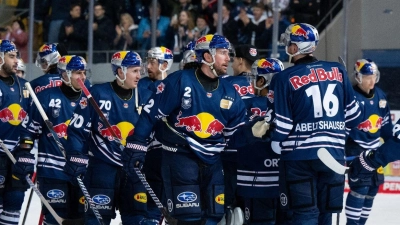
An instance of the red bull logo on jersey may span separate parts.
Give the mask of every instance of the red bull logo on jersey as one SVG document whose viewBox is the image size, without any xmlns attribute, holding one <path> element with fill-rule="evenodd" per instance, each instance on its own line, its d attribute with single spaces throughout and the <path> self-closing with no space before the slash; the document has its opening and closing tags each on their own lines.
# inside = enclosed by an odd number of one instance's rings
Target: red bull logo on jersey
<svg viewBox="0 0 400 225">
<path fill-rule="evenodd" d="M 0 121 L 4 123 L 9 123 L 12 125 L 17 126 L 24 120 L 27 115 L 27 113 L 19 104 L 15 104 L 15 103 L 8 106 L 8 107 L 1 110 L 0 111 Z"/>
<path fill-rule="evenodd" d="M 118 125 L 113 125 L 111 126 L 111 130 L 108 128 L 103 126 L 103 124 L 99 122 L 98 125 L 98 130 L 100 135 L 105 138 L 111 141 L 115 140 L 114 134 L 121 142 L 125 147 L 126 143 L 126 138 L 134 133 L 134 126 L 129 122 L 124 121 L 117 124 Z"/>
<path fill-rule="evenodd" d="M 50 80 L 48 84 L 44 86 L 37 86 L 34 91 L 36 92 L 34 93 L 38 93 L 42 91 L 43 91 L 43 90 L 48 88 L 61 86 L 62 82 L 61 80 Z"/>
<path fill-rule="evenodd" d="M 291 31 L 291 35 L 297 36 L 301 36 L 305 38 L 306 39 L 310 38 L 308 36 L 308 32 L 301 27 L 302 26 L 296 25 L 292 27 Z"/>
<path fill-rule="evenodd" d="M 331 67 L 332 71 L 327 71 L 323 68 L 311 68 L 310 70 L 310 74 L 302 75 L 296 75 L 292 77 L 289 79 L 291 84 L 295 90 L 296 90 L 307 84 L 311 83 L 315 83 L 321 81 L 334 81 L 343 82 L 343 76 L 342 74 L 337 67 Z"/>
<path fill-rule="evenodd" d="M 373 114 L 366 120 L 360 123 L 357 127 L 359 130 L 363 130 L 365 132 L 376 133 L 382 126 L 383 118 L 378 116 L 379 115 Z"/>
<path fill-rule="evenodd" d="M 193 115 L 185 117 L 181 117 L 181 111 L 177 117 L 177 123 L 175 123 L 175 127 L 182 127 L 186 128 L 186 130 L 190 132 L 194 132 L 195 135 L 201 138 L 206 138 L 220 134 L 222 134 L 223 130 L 225 127 L 223 123 L 210 114 L 208 113 L 200 113 L 196 115 Z"/>
<path fill-rule="evenodd" d="M 53 127 L 54 132 L 56 133 L 58 138 L 62 138 L 67 139 L 67 129 L 70 122 L 70 120 L 67 120 L 66 122 L 55 125 Z M 48 136 L 49 137 L 53 134 L 49 133 Z"/>
<path fill-rule="evenodd" d="M 224 205 L 224 194 L 220 194 L 216 196 L 215 199 L 216 203 L 221 204 L 219 205 Z"/>
</svg>

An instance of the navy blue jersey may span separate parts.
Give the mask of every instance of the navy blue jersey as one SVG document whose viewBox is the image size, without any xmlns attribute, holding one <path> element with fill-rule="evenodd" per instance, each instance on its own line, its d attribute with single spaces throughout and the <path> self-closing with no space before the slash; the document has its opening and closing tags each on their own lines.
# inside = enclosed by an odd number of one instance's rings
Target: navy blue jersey
<svg viewBox="0 0 400 225">
<path fill-rule="evenodd" d="M 239 196 L 254 198 L 275 198 L 279 196 L 279 171 L 278 164 L 280 155 L 274 152 L 271 147 L 271 142 L 258 141 L 237 149 L 238 150 L 237 163 L 237 191 Z M 267 108 L 267 99 L 260 96 L 243 100 L 246 106 L 250 118 L 257 116 L 265 116 Z"/>
<path fill-rule="evenodd" d="M 111 131 L 107 128 L 94 109 L 89 102 L 89 107 L 83 108 L 77 107 L 71 119 L 71 122 L 68 127 L 68 138 L 66 151 L 77 151 L 85 154 L 89 152 L 85 145 L 89 146 L 90 152 L 93 156 L 105 162 L 113 165 L 122 166 L 121 157 L 122 150 L 119 142 L 115 141 Z M 121 143 L 125 145 L 127 136 L 132 134 L 136 123 L 139 117 L 138 111 L 135 105 L 135 94 L 128 100 L 121 99 L 113 90 L 110 82 L 98 84 L 90 88 L 91 94 L 97 103 L 103 113 L 108 120 Z M 139 106 L 143 106 L 147 102 L 151 95 L 149 90 L 140 89 L 138 102 Z"/>
<path fill-rule="evenodd" d="M 0 122 L 1 126 L 0 133 L 0 138 L 4 143 L 7 148 L 12 151 L 18 142 L 20 134 L 21 126 L 20 126 L 22 122 L 25 122 L 25 120 L 30 102 L 29 92 L 26 90 L 25 86 L 26 80 L 18 77 L 12 74 L 14 81 L 12 85 L 8 85 L 0 80 Z M 0 149 L 1 152 L 4 153 L 3 149 Z"/>
<path fill-rule="evenodd" d="M 45 89 L 55 87 L 61 86 L 62 82 L 60 75 L 61 74 L 45 74 L 31 81 L 30 82 L 32 88 L 36 94 Z M 91 85 L 90 82 L 86 78 L 85 83 L 85 85 L 88 89 Z"/>
<path fill-rule="evenodd" d="M 389 163 L 398 160 L 400 160 L 400 150 L 399 152 L 400 144 L 400 118 L 393 127 L 392 131 L 392 135 L 382 146 L 377 149 L 373 157 L 374 161 L 383 167 L 384 167 Z"/>
<path fill-rule="evenodd" d="M 232 84 L 243 100 L 244 99 L 255 97 L 254 93 L 254 89 L 250 83 L 248 77 L 247 79 L 246 73 L 241 73 L 240 75 L 234 76 L 227 75 L 222 77 L 223 78 Z"/>
<path fill-rule="evenodd" d="M 380 143 L 380 138 L 386 140 L 391 137 L 392 125 L 390 114 L 390 110 L 385 93 L 379 88 L 375 86 L 373 96 L 369 98 L 364 95 L 360 89 L 355 88 L 355 95 L 363 112 L 361 123 L 360 123 L 350 131 L 348 140 L 346 143 L 346 155 L 349 156 L 359 155 L 363 150 L 371 149 L 375 149 L 379 147 Z"/>
<path fill-rule="evenodd" d="M 37 172 L 39 177 L 43 177 L 64 180 L 68 180 L 68 176 L 64 173 L 63 168 L 65 164 L 65 159 L 53 137 L 46 125 L 35 104 L 32 104 L 28 112 L 27 122 L 25 128 L 21 132 L 21 136 L 25 137 L 29 135 L 32 138 L 38 137 L 38 153 Z M 68 99 L 59 87 L 46 89 L 37 94 L 37 97 L 42 106 L 44 111 L 51 122 L 56 133 L 62 145 L 66 147 L 67 137 L 67 128 L 71 117 L 76 107 L 83 108 L 88 107 L 88 100 L 83 94 L 75 101 Z"/>
<path fill-rule="evenodd" d="M 353 89 L 347 76 L 347 72 L 341 64 L 335 62 L 317 61 L 304 64 L 298 64 L 286 69 L 273 77 L 269 87 L 268 100 L 269 108 L 273 110 L 272 119 L 276 124 L 276 128 L 272 137 L 274 141 L 281 142 L 282 151 L 281 160 L 306 160 L 317 159 L 317 149 L 324 147 L 337 159 L 343 160 L 346 134 L 346 127 L 356 127 L 360 121 L 359 115 L 361 114 L 360 108 L 355 98 Z"/>
<path fill-rule="evenodd" d="M 153 81 L 148 77 L 144 77 L 139 80 L 138 87 L 141 88 L 148 89 L 152 91 L 155 91 L 155 86 Z"/>
<path fill-rule="evenodd" d="M 176 135 L 175 139 L 168 140 L 172 143 L 182 142 L 182 138 L 186 139 L 187 143 L 198 157 L 206 163 L 212 164 L 218 159 L 226 144 L 225 139 L 230 137 L 237 128 L 242 125 L 245 120 L 245 109 L 244 104 L 240 97 L 231 84 L 222 79 L 217 80 L 219 83 L 217 88 L 211 92 L 207 92 L 200 83 L 197 78 L 194 70 L 180 70 L 171 74 L 156 87 L 156 91 L 155 98 L 151 100 L 150 104 L 144 107 L 145 111 L 138 123 L 139 130 L 135 131 L 135 137 L 144 140 L 149 136 L 157 119 L 167 117 L 168 125 L 178 132 L 183 135 Z"/>
</svg>

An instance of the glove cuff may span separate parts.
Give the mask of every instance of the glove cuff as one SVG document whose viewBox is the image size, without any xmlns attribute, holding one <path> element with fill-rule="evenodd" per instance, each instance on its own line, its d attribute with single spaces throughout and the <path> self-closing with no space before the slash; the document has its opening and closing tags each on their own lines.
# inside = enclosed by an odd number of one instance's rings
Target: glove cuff
<svg viewBox="0 0 400 225">
<path fill-rule="evenodd" d="M 366 152 L 365 157 L 364 159 L 364 152 L 362 152 L 359 157 L 360 162 L 363 167 L 367 170 L 372 172 L 373 171 L 377 168 L 375 168 L 369 165 L 370 164 L 366 161 L 371 161 L 367 158 L 369 157 L 369 152 Z"/>
<path fill-rule="evenodd" d="M 131 143 L 127 143 L 125 148 L 128 149 L 134 150 L 136 151 L 147 152 L 147 146 L 146 146 L 139 144 Z"/>
</svg>

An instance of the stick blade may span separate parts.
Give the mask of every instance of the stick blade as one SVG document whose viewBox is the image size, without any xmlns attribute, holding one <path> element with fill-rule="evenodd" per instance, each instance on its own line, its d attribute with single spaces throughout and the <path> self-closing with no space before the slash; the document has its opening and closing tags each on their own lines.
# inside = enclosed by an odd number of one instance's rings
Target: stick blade
<svg viewBox="0 0 400 225">
<path fill-rule="evenodd" d="M 85 219 L 83 218 L 79 218 L 81 219 L 65 219 L 62 221 L 62 225 L 84 225 L 85 223 Z"/>
<path fill-rule="evenodd" d="M 344 166 L 334 159 L 332 155 L 328 152 L 328 150 L 324 148 L 320 148 L 317 152 L 318 158 L 329 168 L 335 172 L 339 174 L 344 174 L 348 172 L 349 168 L 349 167 Z"/>
</svg>

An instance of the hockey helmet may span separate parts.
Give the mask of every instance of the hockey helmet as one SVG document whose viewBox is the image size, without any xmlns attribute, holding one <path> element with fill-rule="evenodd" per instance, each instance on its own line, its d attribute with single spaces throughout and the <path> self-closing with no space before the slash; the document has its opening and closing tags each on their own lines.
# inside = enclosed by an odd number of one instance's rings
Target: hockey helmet
<svg viewBox="0 0 400 225">
<path fill-rule="evenodd" d="M 278 59 L 274 58 L 263 58 L 255 61 L 252 65 L 252 74 L 254 77 L 254 88 L 261 90 L 270 85 L 271 80 L 274 75 L 275 74 L 284 70 L 284 66 L 282 62 Z M 259 78 L 262 77 L 265 79 L 265 85 L 261 87 L 257 87 L 256 83 Z"/>
<path fill-rule="evenodd" d="M 57 44 L 45 44 L 40 47 L 38 53 L 37 51 L 37 55 L 35 63 L 36 66 L 41 68 L 45 73 L 51 65 L 56 65 L 61 57 L 57 49 Z"/>
<path fill-rule="evenodd" d="M 356 61 L 354 68 L 354 72 L 356 81 L 361 84 L 362 82 L 362 76 L 375 75 L 376 75 L 376 79 L 375 83 L 378 83 L 380 78 L 380 73 L 376 64 L 372 60 L 368 59 L 360 59 Z"/>
</svg>

